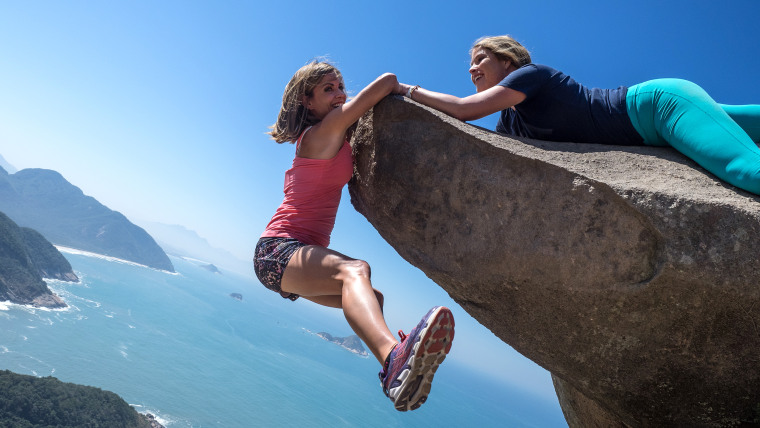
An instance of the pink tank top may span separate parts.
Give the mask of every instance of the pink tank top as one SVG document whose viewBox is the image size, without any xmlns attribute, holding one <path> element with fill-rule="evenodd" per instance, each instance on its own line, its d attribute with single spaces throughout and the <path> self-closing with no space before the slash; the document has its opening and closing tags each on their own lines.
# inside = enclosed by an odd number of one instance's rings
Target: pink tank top
<svg viewBox="0 0 760 428">
<path fill-rule="evenodd" d="M 296 156 L 290 169 L 285 173 L 284 191 L 285 195 L 283 201 L 261 236 L 266 237 L 281 237 L 294 238 L 308 245 L 318 245 L 328 247 L 343 189 L 353 174 L 353 161 L 350 144 L 346 139 L 336 156 L 330 159 L 309 159 Z M 311 128 L 307 128 L 298 139 L 296 145 L 296 153 L 304 135 Z"/>
</svg>

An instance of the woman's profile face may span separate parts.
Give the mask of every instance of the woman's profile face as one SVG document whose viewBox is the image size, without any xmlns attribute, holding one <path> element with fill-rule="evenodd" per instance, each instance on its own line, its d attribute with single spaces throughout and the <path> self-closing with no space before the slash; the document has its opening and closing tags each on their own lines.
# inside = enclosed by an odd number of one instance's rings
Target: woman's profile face
<svg viewBox="0 0 760 428">
<path fill-rule="evenodd" d="M 313 90 L 311 96 L 304 96 L 303 105 L 312 112 L 317 119 L 321 120 L 332 110 L 340 107 L 345 103 L 347 98 L 342 78 L 332 71 L 323 77 Z"/>
<path fill-rule="evenodd" d="M 471 64 L 469 71 L 477 92 L 480 92 L 496 85 L 509 74 L 508 69 L 511 63 L 507 61 L 501 60 L 491 51 L 485 48 L 478 48 L 472 51 Z"/>
</svg>

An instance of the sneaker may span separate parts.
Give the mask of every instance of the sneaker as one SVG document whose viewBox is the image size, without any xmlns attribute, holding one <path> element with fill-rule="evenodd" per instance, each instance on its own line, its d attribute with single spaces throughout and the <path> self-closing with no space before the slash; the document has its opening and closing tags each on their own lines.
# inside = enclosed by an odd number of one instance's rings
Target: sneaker
<svg viewBox="0 0 760 428">
<path fill-rule="evenodd" d="M 451 348 L 454 335 L 454 322 L 453 315 L 448 308 L 439 306 L 431 309 L 411 332 L 408 336 L 399 331 L 401 342 L 393 348 L 383 369 L 379 374 L 384 393 L 390 398 L 397 410 L 402 411 L 414 410 L 420 407 L 427 399 L 435 372 Z"/>
</svg>

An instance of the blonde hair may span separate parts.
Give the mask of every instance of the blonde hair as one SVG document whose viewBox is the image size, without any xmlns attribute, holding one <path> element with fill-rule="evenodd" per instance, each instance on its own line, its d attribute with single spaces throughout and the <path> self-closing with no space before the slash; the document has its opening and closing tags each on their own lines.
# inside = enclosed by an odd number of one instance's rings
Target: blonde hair
<svg viewBox="0 0 760 428">
<path fill-rule="evenodd" d="M 479 48 L 484 48 L 489 50 L 495 54 L 499 59 L 511 62 L 514 66 L 518 68 L 524 65 L 531 63 L 531 59 L 529 51 L 523 46 L 509 35 L 491 36 L 482 37 L 475 41 L 469 53 L 471 57 L 474 51 Z"/>
<path fill-rule="evenodd" d="M 302 67 L 296 72 L 286 86 L 283 96 L 282 106 L 275 124 L 270 127 L 271 131 L 267 133 L 278 143 L 294 142 L 306 128 L 319 122 L 302 103 L 304 96 L 312 96 L 315 87 L 326 74 L 334 73 L 342 81 L 342 75 L 336 67 L 323 60 L 313 60 Z"/>
</svg>

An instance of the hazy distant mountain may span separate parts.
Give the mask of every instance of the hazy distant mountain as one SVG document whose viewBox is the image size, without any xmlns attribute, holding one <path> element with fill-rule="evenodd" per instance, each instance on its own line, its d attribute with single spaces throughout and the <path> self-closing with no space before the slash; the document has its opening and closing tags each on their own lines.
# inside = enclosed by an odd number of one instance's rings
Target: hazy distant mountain
<svg viewBox="0 0 760 428">
<path fill-rule="evenodd" d="M 0 155 L 0 167 L 1 167 L 6 171 L 11 174 L 17 172 L 17 169 L 6 161 L 3 157 L 4 156 Z"/>
<path fill-rule="evenodd" d="M 240 260 L 225 250 L 213 247 L 203 238 L 194 231 L 180 225 L 169 225 L 157 222 L 137 221 L 137 223 L 150 233 L 167 253 L 176 256 L 185 258 L 196 259 L 204 265 L 212 264 L 228 270 L 243 274 L 253 274 L 252 262 Z"/>
<path fill-rule="evenodd" d="M 85 196 L 81 190 L 64 179 L 58 172 L 42 169 L 25 169 L 9 175 L 5 170 L 0 169 L 0 211 L 4 212 L 19 225 L 29 227 L 38 231 L 54 244 L 83 250 L 131 261 L 158 269 L 174 272 L 174 268 L 166 254 L 146 231 L 132 223 L 120 213 L 109 209 L 90 196 Z"/>
<path fill-rule="evenodd" d="M 39 233 L 29 228 L 21 228 L 7 216 L 0 212 L 0 301 L 10 301 L 14 303 L 56 308 L 67 306 L 64 302 L 49 289 L 41 277 L 54 278 L 66 281 L 77 282 L 78 278 L 73 272 L 70 264 L 58 250 Z"/>
</svg>

